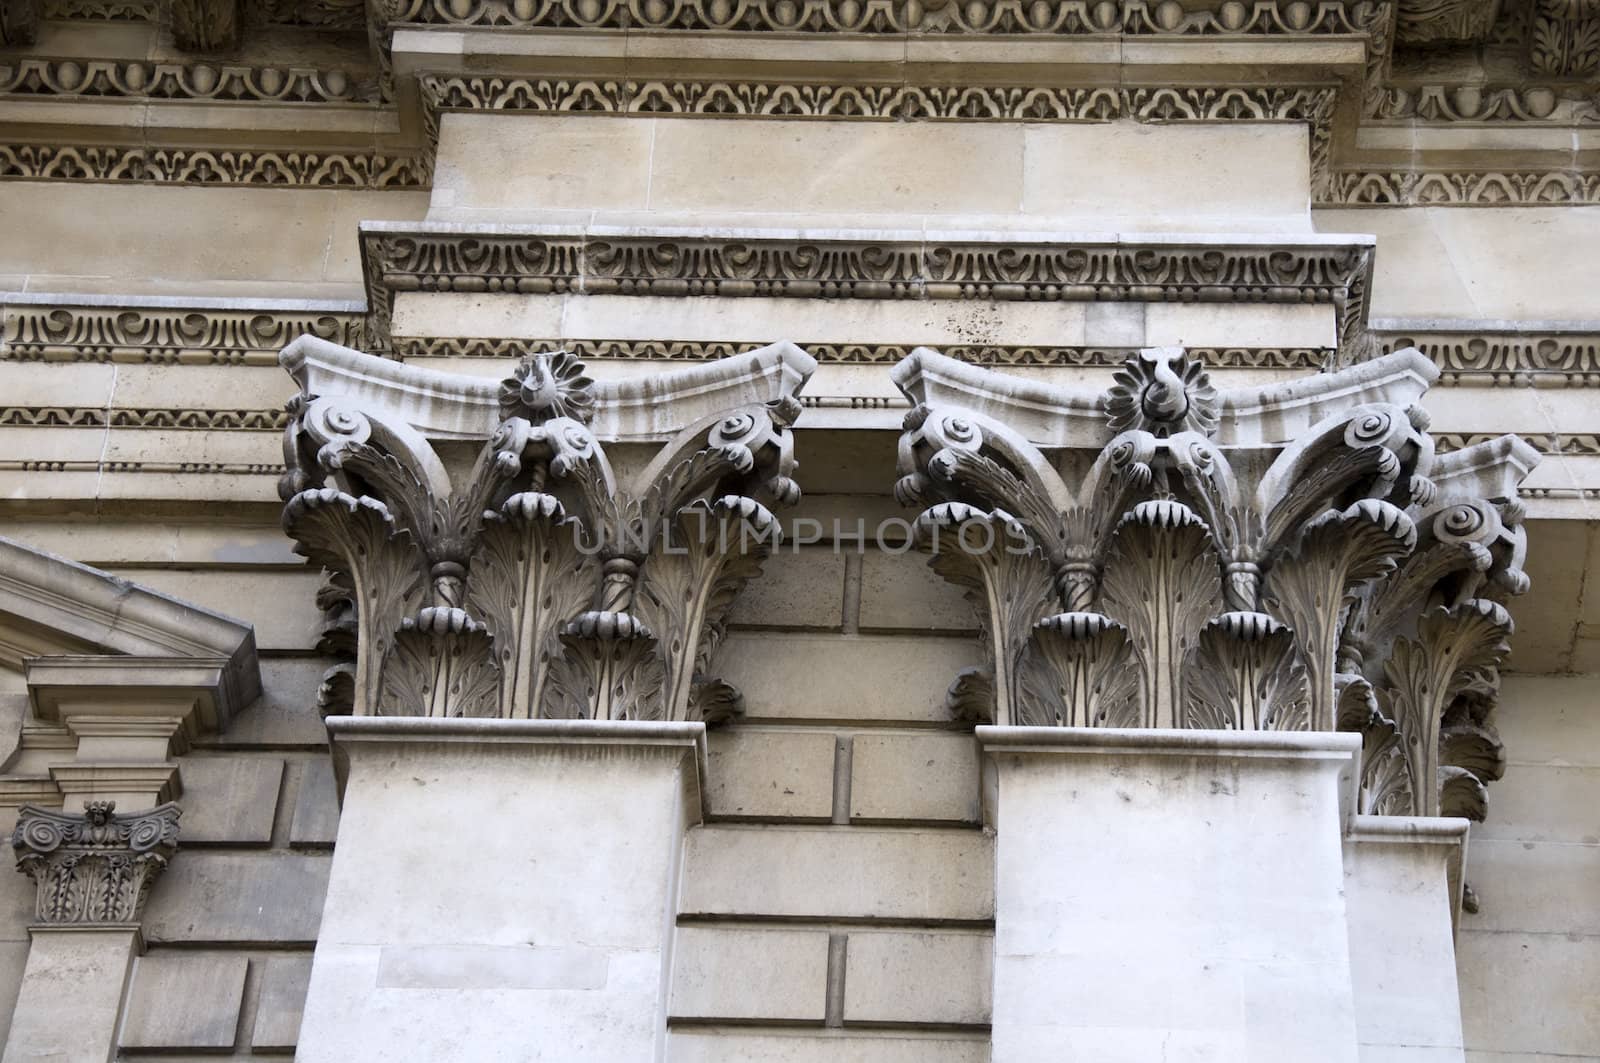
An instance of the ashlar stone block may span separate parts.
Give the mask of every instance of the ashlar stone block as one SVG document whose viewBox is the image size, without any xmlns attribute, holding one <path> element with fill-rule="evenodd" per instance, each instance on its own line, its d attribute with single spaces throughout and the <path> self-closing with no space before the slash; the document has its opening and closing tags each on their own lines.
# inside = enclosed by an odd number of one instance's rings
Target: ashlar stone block
<svg viewBox="0 0 1600 1063">
<path fill-rule="evenodd" d="M 242 954 L 197 954 L 182 952 L 160 952 L 143 956 L 136 964 L 120 1045 L 126 1049 L 161 1049 L 172 1050 L 231 1049 L 235 1042 L 249 958 Z"/>
<path fill-rule="evenodd" d="M 260 986 L 251 1041 L 252 1047 L 259 1051 L 292 1051 L 296 1045 L 311 971 L 312 956 L 306 955 L 275 955 L 267 957 L 261 964 Z"/>
<path fill-rule="evenodd" d="M 846 1026 L 855 1023 L 921 1023 L 943 1025 L 988 1024 L 991 1012 L 993 937 L 989 932 L 909 932 L 853 930 L 847 938 L 843 1018 Z"/>
<path fill-rule="evenodd" d="M 832 813 L 836 737 L 831 731 L 739 728 L 713 732 L 708 736 L 710 765 L 707 795 L 710 814 L 717 817 L 782 818 L 828 821 Z"/>
<path fill-rule="evenodd" d="M 944 821 L 976 823 L 980 816 L 978 748 L 970 734 L 896 732 L 858 733 L 852 740 L 850 815 L 853 821 L 875 822 L 901 820 L 929 822 Z"/>
<path fill-rule="evenodd" d="M 188 756 L 181 761 L 179 770 L 183 785 L 182 805 L 184 812 L 182 827 L 182 843 L 207 842 L 264 845 L 270 843 L 280 789 L 284 773 L 284 760 L 276 757 L 210 757 Z"/>
<path fill-rule="evenodd" d="M 829 934 L 824 930 L 733 929 L 704 927 L 680 927 L 676 933 L 670 1016 L 679 1019 L 822 1023 L 825 1017 L 828 968 Z"/>
</svg>

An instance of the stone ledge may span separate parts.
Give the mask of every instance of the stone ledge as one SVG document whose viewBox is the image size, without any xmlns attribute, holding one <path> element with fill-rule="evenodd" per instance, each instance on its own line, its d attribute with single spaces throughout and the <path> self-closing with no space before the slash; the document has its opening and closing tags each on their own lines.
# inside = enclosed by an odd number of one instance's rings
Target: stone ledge
<svg viewBox="0 0 1600 1063">
<path fill-rule="evenodd" d="M 333 754 L 337 792 L 342 803 L 351 759 L 355 751 L 380 752 L 402 747 L 432 747 L 437 751 L 482 749 L 486 747 L 607 750 L 640 754 L 658 751 L 666 755 L 692 756 L 696 772 L 684 781 L 689 790 L 685 807 L 693 823 L 704 817 L 705 783 L 708 776 L 708 751 L 705 723 L 588 720 L 331 716 L 325 721 Z"/>
</svg>

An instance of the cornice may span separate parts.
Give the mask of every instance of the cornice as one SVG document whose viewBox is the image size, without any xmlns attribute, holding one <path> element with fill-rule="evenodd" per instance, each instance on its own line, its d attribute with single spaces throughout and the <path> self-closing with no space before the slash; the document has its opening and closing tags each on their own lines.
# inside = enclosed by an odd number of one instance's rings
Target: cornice
<svg viewBox="0 0 1600 1063">
<path fill-rule="evenodd" d="M 594 227 L 584 231 L 528 230 L 476 226 L 362 224 L 361 245 L 374 342 L 388 342 L 394 299 L 401 292 L 488 292 L 855 299 L 981 299 L 1039 301 L 1321 302 L 1338 306 L 1340 346 L 1346 358 L 1360 357 L 1374 249 L 1369 237 L 1283 239 L 1113 236 L 1060 241 L 981 239 L 972 234 L 914 234 L 870 240 L 777 235 L 764 231 L 718 235 Z"/>
</svg>

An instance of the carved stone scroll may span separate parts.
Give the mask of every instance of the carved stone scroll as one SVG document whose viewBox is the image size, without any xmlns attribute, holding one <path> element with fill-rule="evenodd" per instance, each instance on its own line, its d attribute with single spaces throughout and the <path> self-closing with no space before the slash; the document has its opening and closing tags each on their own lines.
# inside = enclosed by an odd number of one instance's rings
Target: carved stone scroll
<svg viewBox="0 0 1600 1063">
<path fill-rule="evenodd" d="M 304 554 L 331 574 L 322 600 L 333 615 L 324 649 L 349 656 L 326 676 L 323 708 L 351 714 L 676 720 L 715 719 L 740 710 L 740 695 L 708 672 L 727 611 L 777 539 L 779 525 L 768 506 L 792 505 L 799 497 L 790 427 L 801 412 L 797 396 L 815 363 L 786 343 L 659 377 L 599 384 L 566 352 L 530 354 L 499 382 L 416 370 L 305 336 L 285 350 L 284 361 L 301 384 L 285 434 L 284 528 Z M 661 449 L 636 475 L 620 477 L 612 468 L 602 430 L 613 438 L 654 441 Z M 456 457 L 463 442 L 478 448 L 470 468 Z"/>
<path fill-rule="evenodd" d="M 30 876 L 37 887 L 35 917 L 41 924 L 83 926 L 137 923 L 150 889 L 176 851 L 180 808 L 171 802 L 129 816 L 115 814 L 115 801 L 88 801 L 81 815 L 28 806 L 22 807 L 11 839 L 19 870 Z"/>
<path fill-rule="evenodd" d="M 1439 370 L 1411 349 L 1286 384 L 1219 390 L 1183 349 L 1163 348 L 1132 356 L 1104 394 L 1019 379 L 918 350 L 895 368 L 895 378 L 913 405 L 901 434 L 898 498 L 922 509 L 918 532 L 990 528 L 977 549 L 950 534 L 935 552 L 934 568 L 967 590 L 982 612 L 987 665 L 956 678 L 952 706 L 967 717 L 1012 724 L 1361 731 L 1366 737 L 1364 812 L 1483 815 L 1484 785 L 1503 771 L 1504 756 L 1489 718 L 1510 621 L 1502 600 L 1527 588 L 1517 484 L 1538 459 L 1530 446 L 1509 436 L 1438 454 L 1419 401 Z"/>
</svg>

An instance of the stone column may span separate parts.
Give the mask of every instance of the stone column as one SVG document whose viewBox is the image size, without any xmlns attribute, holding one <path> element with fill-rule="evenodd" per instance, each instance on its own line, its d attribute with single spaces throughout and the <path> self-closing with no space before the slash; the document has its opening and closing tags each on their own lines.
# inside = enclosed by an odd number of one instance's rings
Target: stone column
<svg viewBox="0 0 1600 1063">
<path fill-rule="evenodd" d="M 1144 1063 L 1155 1059 L 1354 1063 L 1357 1055 L 1341 842 L 1360 739 L 1347 734 L 1091 728 L 979 727 L 976 732 L 985 752 L 985 815 L 997 831 L 993 1063 L 1041 1063 L 1083 1059 L 1104 1063 Z"/>
<path fill-rule="evenodd" d="M 1392 816 L 1355 816 L 1345 843 L 1346 900 L 1358 1035 L 1362 1061 L 1446 1063 L 1465 1059 L 1454 939 L 1469 823 L 1466 819 Z"/>
<path fill-rule="evenodd" d="M 89 802 L 80 816 L 28 806 L 21 809 L 12 839 L 20 870 L 35 880 L 36 892 L 35 922 L 14 1016 L 6 1041 L 3 1063 L 43 1060 L 110 1061 L 115 1055 L 125 993 L 135 957 L 144 949 L 138 922 L 148 890 L 175 852 L 180 810 L 171 803 L 133 815 L 115 815 L 113 802 Z"/>
<path fill-rule="evenodd" d="M 341 822 L 297 1052 L 301 1063 L 552 1058 L 573 1063 L 637 1063 L 663 1059 L 667 984 L 683 831 L 700 819 L 706 748 L 703 724 L 554 720 L 331 717 L 328 722 L 342 794 Z"/>
</svg>

